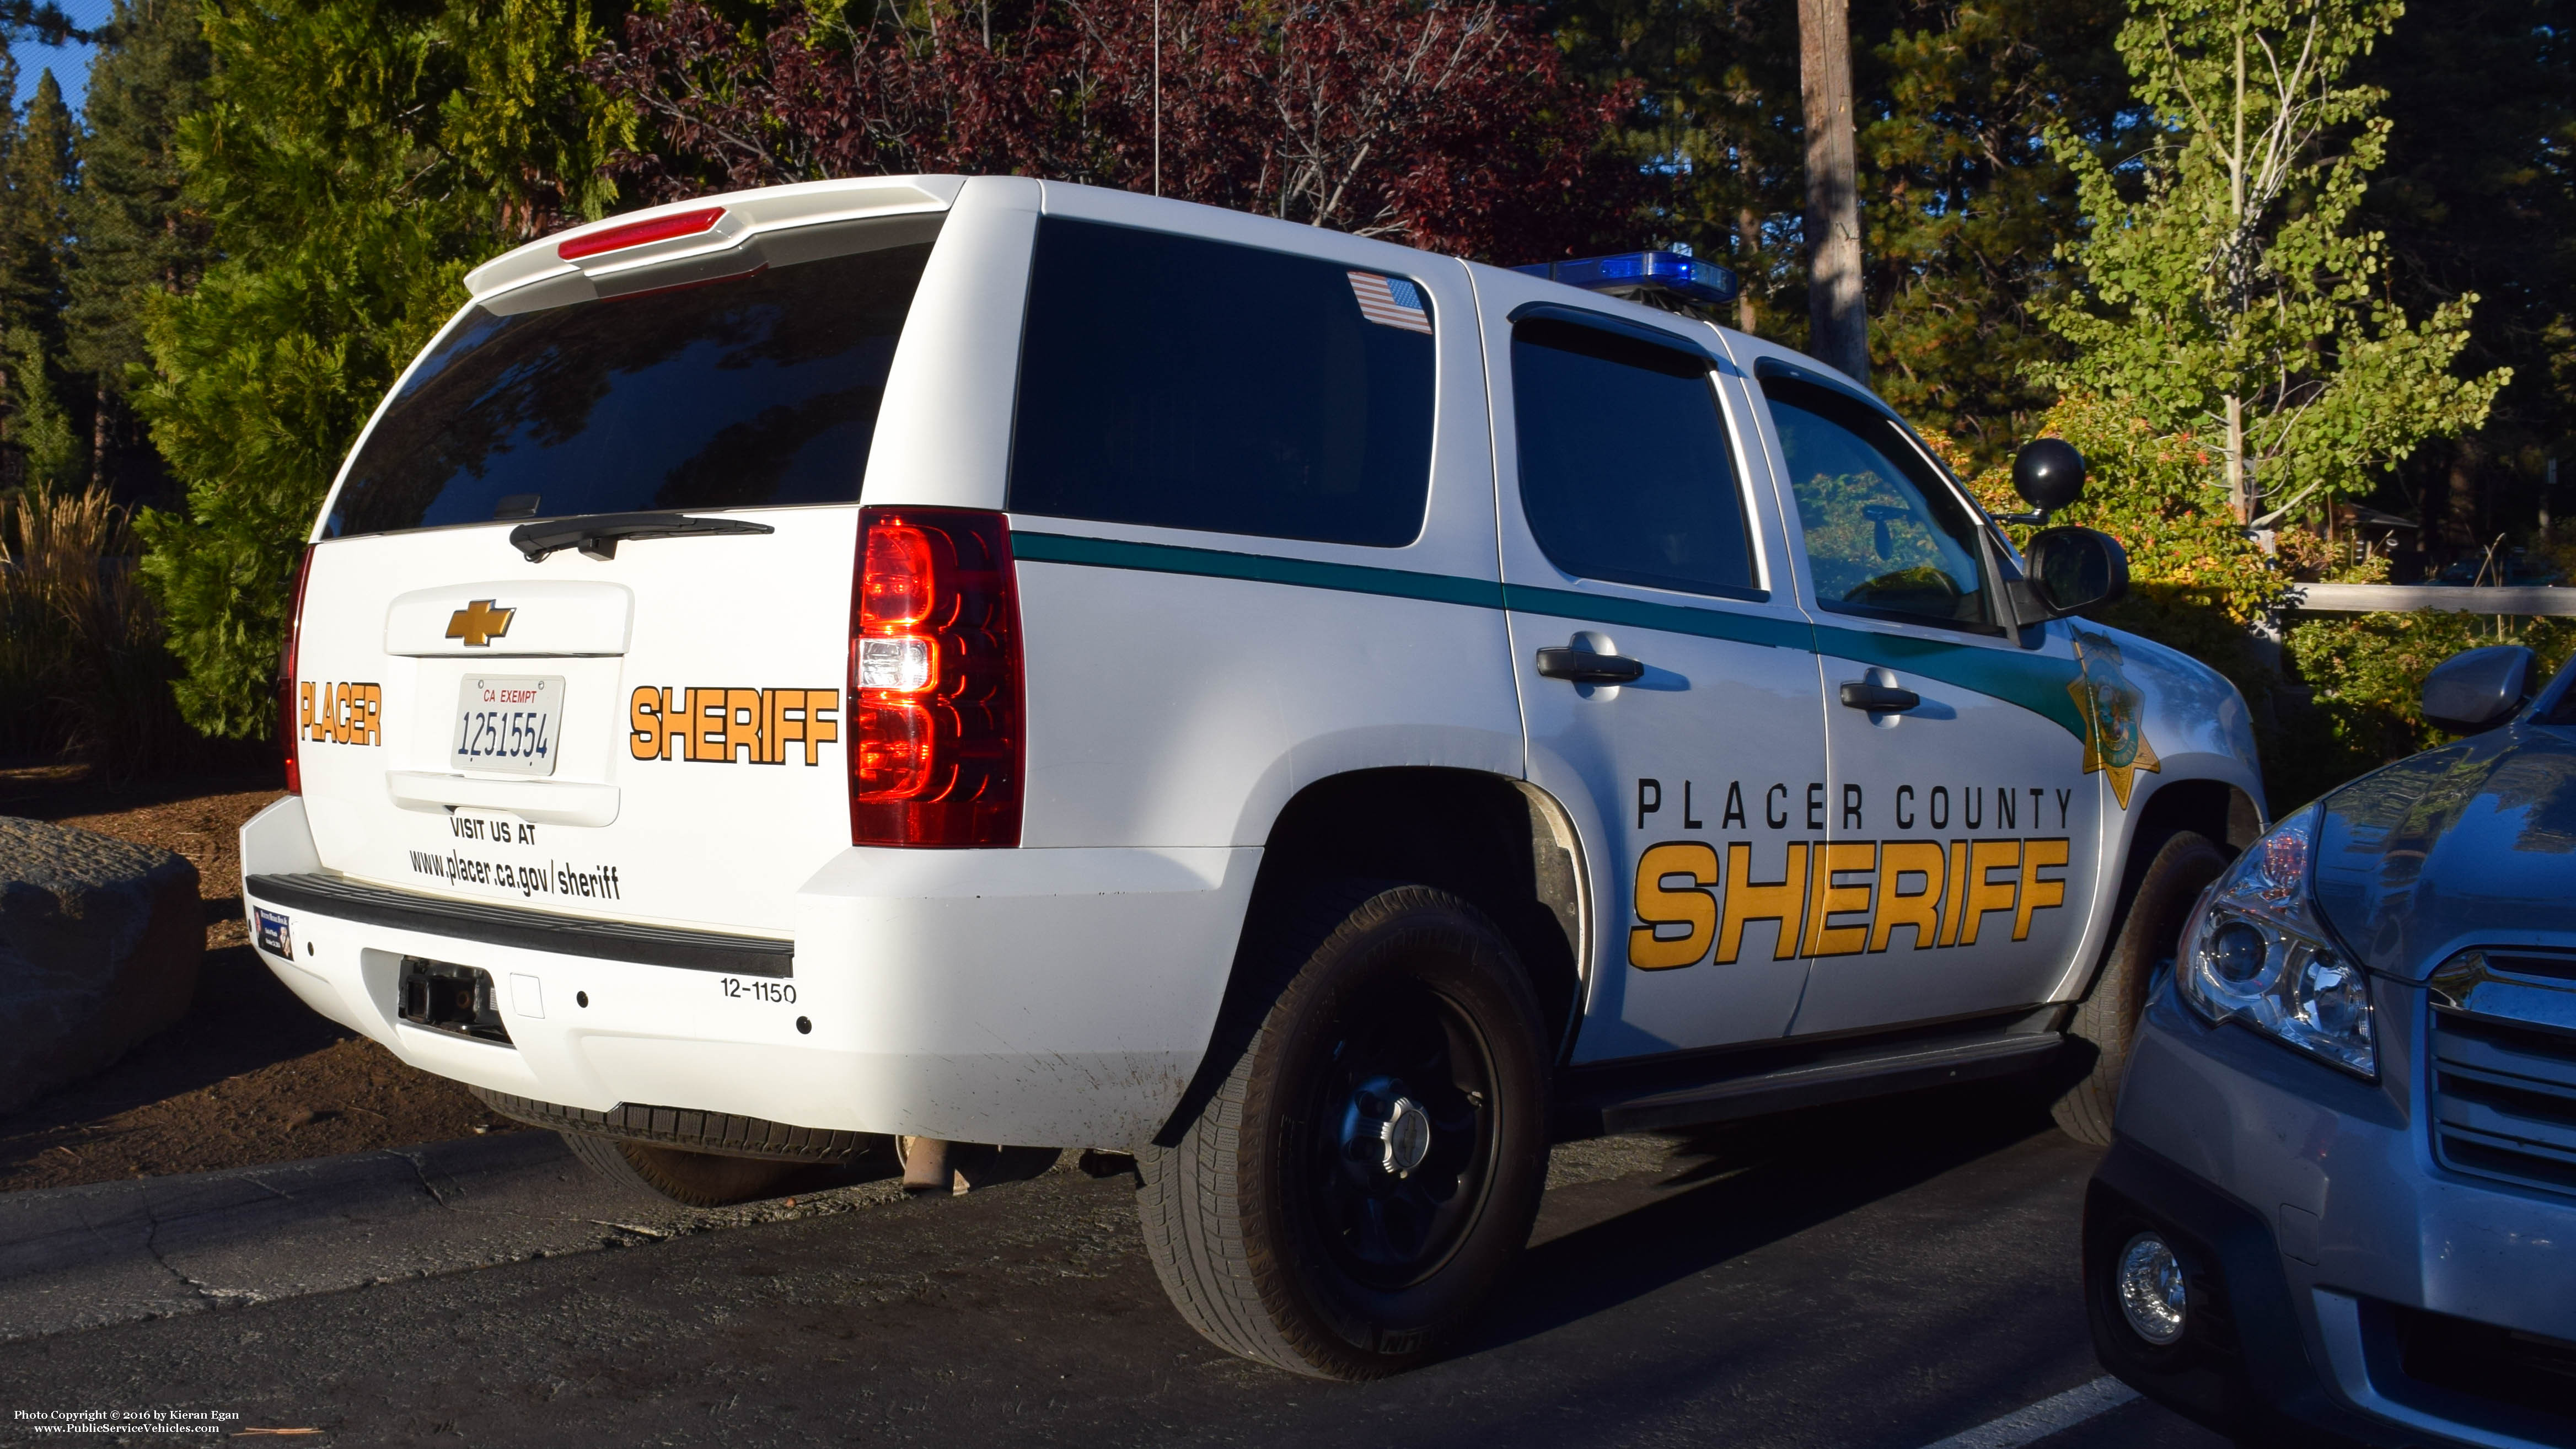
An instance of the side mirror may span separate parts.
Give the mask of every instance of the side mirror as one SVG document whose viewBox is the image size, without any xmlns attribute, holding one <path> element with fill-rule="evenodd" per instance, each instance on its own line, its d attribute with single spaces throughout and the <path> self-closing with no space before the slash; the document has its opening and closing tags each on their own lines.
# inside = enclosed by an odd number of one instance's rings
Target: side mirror
<svg viewBox="0 0 2576 1449">
<path fill-rule="evenodd" d="M 2107 534 L 2077 526 L 2047 529 L 2034 536 L 2024 553 L 2028 588 L 2044 619 L 2058 618 L 2123 597 L 2129 588 L 2128 564 L 2122 546 Z"/>
<path fill-rule="evenodd" d="M 2506 721 L 2528 701 L 2536 681 L 2535 656 L 2530 649 L 2519 646 L 2489 646 L 2462 651 L 2435 667 L 2424 680 L 2420 697 L 2422 710 L 2428 721 L 2445 730 L 2461 734 L 2478 733 Z"/>
<path fill-rule="evenodd" d="M 2006 521 L 2044 523 L 2048 515 L 2080 499 L 2086 479 L 2086 465 L 2079 451 L 2061 438 L 2039 438 L 2025 444 L 2016 454 L 2012 472 L 2017 493 L 2036 510 L 2037 517 L 2023 515 Z"/>
</svg>

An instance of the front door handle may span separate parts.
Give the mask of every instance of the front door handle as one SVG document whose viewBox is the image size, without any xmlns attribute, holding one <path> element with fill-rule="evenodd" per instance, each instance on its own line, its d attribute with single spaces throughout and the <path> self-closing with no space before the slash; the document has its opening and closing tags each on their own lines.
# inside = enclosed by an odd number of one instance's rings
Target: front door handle
<svg viewBox="0 0 2576 1449">
<path fill-rule="evenodd" d="M 1913 690 L 1866 681 L 1850 681 L 1840 684 L 1840 702 L 1845 706 L 1877 713 L 1905 712 L 1915 709 L 1922 704 L 1921 696 Z"/>
<path fill-rule="evenodd" d="M 1641 678 L 1645 667 L 1640 660 L 1622 655 L 1597 653 L 1589 650 L 1566 647 L 1550 647 L 1537 650 L 1537 670 L 1542 677 L 1592 684 L 1626 684 Z"/>
</svg>

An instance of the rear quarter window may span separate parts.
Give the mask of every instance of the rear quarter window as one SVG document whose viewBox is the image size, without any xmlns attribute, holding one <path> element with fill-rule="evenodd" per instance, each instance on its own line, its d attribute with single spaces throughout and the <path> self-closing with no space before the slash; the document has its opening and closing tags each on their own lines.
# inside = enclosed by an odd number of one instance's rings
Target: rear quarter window
<svg viewBox="0 0 2576 1449">
<path fill-rule="evenodd" d="M 1522 505 L 1532 536 L 1552 563 L 1572 576 L 1726 597 L 1761 599 L 1747 517 L 1729 436 L 1705 356 L 1559 320 L 1528 319 L 1514 326 L 1511 363 Z"/>
<path fill-rule="evenodd" d="M 909 241 L 695 286 L 509 315 L 474 308 L 435 345 L 406 380 L 354 460 L 325 527 L 329 537 L 522 518 L 670 509 L 702 510 L 856 501 L 893 352 L 931 246 Z"/>
<path fill-rule="evenodd" d="M 1361 545 L 1403 546 L 1419 533 L 1429 488 L 1435 367 L 1430 300 L 1418 283 L 1312 258 L 1062 218 L 1045 218 L 1038 230 L 1021 361 L 1008 504 L 1015 513 Z"/>
</svg>

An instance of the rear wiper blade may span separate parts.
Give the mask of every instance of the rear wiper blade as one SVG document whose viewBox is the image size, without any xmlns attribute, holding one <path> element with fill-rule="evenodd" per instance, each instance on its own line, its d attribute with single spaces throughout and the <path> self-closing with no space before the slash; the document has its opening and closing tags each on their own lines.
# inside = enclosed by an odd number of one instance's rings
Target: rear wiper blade
<svg viewBox="0 0 2576 1449">
<path fill-rule="evenodd" d="M 515 527 L 507 537 L 529 562 L 540 562 L 554 552 L 573 547 L 586 557 L 604 561 L 614 559 L 620 540 L 694 535 L 769 534 L 775 531 L 771 525 L 738 519 L 695 517 L 674 511 L 601 514 L 527 523 Z"/>
</svg>

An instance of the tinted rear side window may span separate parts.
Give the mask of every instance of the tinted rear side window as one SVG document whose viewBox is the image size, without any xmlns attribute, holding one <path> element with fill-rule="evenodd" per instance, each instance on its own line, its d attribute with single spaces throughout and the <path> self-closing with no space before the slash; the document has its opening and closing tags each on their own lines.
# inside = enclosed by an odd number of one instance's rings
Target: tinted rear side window
<svg viewBox="0 0 2576 1449">
<path fill-rule="evenodd" d="M 1513 332 L 1512 375 L 1522 503 L 1532 535 L 1552 563 L 1578 577 L 1723 596 L 1761 597 L 1734 458 L 1706 358 L 1584 326 L 1535 318 L 1518 324 Z"/>
<path fill-rule="evenodd" d="M 894 348 L 930 249 L 926 241 L 828 258 L 690 288 L 501 316 L 477 308 L 415 369 L 357 457 L 326 526 L 329 536 L 484 522 L 510 501 L 509 517 L 855 502 Z"/>
<path fill-rule="evenodd" d="M 1127 228 L 1048 217 L 1039 224 L 1021 366 L 1008 506 L 1019 513 L 1386 547 L 1409 543 L 1420 530 L 1429 484 L 1435 365 L 1429 298 L 1417 284 L 1309 258 Z"/>
</svg>

